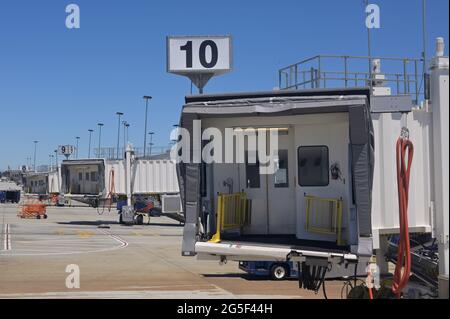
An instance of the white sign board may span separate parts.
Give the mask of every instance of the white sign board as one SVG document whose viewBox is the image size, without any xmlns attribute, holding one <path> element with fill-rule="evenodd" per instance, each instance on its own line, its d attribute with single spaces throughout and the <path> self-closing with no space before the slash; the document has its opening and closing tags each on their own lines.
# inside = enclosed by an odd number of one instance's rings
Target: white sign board
<svg viewBox="0 0 450 319">
<path fill-rule="evenodd" d="M 186 75 L 194 73 L 207 73 L 217 75 L 229 72 L 232 68 L 231 36 L 183 36 L 179 37 L 175 36 L 173 37 L 167 37 L 167 72 L 172 73 Z"/>
<path fill-rule="evenodd" d="M 74 151 L 75 147 L 71 145 L 62 145 L 58 147 L 58 154 L 60 155 L 64 155 L 68 156 L 74 153 Z"/>
</svg>

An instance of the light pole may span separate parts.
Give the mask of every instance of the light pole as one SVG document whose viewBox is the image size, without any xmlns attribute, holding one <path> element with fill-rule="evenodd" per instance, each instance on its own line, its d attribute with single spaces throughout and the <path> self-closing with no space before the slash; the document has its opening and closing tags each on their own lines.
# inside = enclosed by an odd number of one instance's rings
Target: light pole
<svg viewBox="0 0 450 319">
<path fill-rule="evenodd" d="M 78 135 L 76 138 L 76 156 L 77 160 L 79 156 L 79 141 L 80 137 Z"/>
<path fill-rule="evenodd" d="M 36 157 L 37 145 L 38 141 L 34 141 L 34 164 L 33 168 L 35 173 L 37 172 L 36 165 Z"/>
<path fill-rule="evenodd" d="M 129 142 L 129 129 L 130 125 L 127 121 L 125 124 L 126 140 L 126 144 Z M 126 150 L 126 145 L 125 146 L 124 153 Z"/>
<path fill-rule="evenodd" d="M 54 154 L 55 159 L 56 169 L 57 177 L 58 187 L 61 188 L 60 177 L 59 178 L 60 172 L 59 174 L 58 159 L 58 150 L 54 150 L 55 156 Z M 62 193 L 62 189 L 60 189 L 60 193 Z"/>
<path fill-rule="evenodd" d="M 116 112 L 116 115 L 118 115 L 118 127 L 117 144 L 117 159 L 119 159 L 119 150 L 120 134 L 120 130 L 121 116 L 125 114 L 121 112 Z"/>
<path fill-rule="evenodd" d="M 55 159 L 56 169 L 58 172 L 58 150 L 54 150 L 55 156 L 54 154 Z"/>
<path fill-rule="evenodd" d="M 145 124 L 144 141 L 144 145 L 143 156 L 145 159 L 146 153 L 146 146 L 147 130 L 147 126 L 148 108 L 148 102 L 153 98 L 150 96 L 143 96 L 144 100 L 146 101 L 145 118 Z"/>
<path fill-rule="evenodd" d="M 91 141 L 93 130 L 91 129 L 88 130 L 89 134 L 89 145 L 88 154 L 88 158 L 90 158 L 91 146 Z"/>
<path fill-rule="evenodd" d="M 150 132 L 148 133 L 150 136 L 149 150 L 149 154 L 151 157 L 152 153 L 152 148 L 153 144 L 152 141 L 154 133 L 155 132 Z"/>
<path fill-rule="evenodd" d="M 51 172 L 52 170 L 52 156 L 53 155 L 49 154 L 49 167 L 48 171 Z"/>
<path fill-rule="evenodd" d="M 101 132 L 102 128 L 104 125 L 103 123 L 99 123 L 97 124 L 99 128 L 99 135 L 98 150 L 98 154 L 97 154 L 100 159 L 101 155 Z"/>
<path fill-rule="evenodd" d="M 123 137 L 123 151 L 125 154 L 126 148 L 127 137 L 126 134 L 126 127 L 127 123 L 126 121 L 122 121 L 123 127 L 123 132 L 124 130 Z"/>
</svg>

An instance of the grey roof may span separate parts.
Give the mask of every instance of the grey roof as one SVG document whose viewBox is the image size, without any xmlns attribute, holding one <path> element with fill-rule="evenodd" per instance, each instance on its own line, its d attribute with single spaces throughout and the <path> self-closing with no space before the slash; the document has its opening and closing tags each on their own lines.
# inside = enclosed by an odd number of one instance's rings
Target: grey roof
<svg viewBox="0 0 450 319">
<path fill-rule="evenodd" d="M 367 100 L 366 95 L 343 96 L 345 95 L 332 95 L 330 96 L 315 96 L 303 97 L 299 96 L 283 97 L 272 97 L 252 98 L 236 99 L 213 101 L 206 101 L 192 102 L 185 105 L 183 109 L 183 114 L 196 114 L 200 117 L 209 117 L 219 115 L 233 116 L 252 115 L 263 115 L 277 113 L 280 115 L 294 115 L 298 114 L 347 112 L 349 106 L 361 105 L 365 105 Z"/>
<path fill-rule="evenodd" d="M 0 181 L 0 191 L 21 191 L 19 190 L 23 189 L 14 182 L 8 182 L 10 181 L 4 182 L 5 181 Z"/>
</svg>

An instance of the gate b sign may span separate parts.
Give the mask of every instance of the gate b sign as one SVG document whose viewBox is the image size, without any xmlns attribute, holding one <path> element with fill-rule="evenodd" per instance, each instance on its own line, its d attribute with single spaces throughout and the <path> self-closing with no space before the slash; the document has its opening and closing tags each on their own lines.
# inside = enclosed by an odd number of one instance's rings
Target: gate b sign
<svg viewBox="0 0 450 319">
<path fill-rule="evenodd" d="M 231 36 L 169 36 L 167 39 L 167 72 L 189 77 L 197 87 L 201 90 L 208 80 L 213 76 L 223 74 L 232 70 Z"/>
</svg>

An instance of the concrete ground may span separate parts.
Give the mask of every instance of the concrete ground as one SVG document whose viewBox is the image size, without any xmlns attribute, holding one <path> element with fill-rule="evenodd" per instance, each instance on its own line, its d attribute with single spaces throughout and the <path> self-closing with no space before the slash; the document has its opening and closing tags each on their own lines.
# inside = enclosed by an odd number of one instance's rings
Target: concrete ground
<svg viewBox="0 0 450 319">
<path fill-rule="evenodd" d="M 194 257 L 182 257 L 180 252 L 183 228 L 176 221 L 163 217 L 152 217 L 150 225 L 126 226 L 117 223 L 118 217 L 115 210 L 101 214 L 96 209 L 83 207 L 47 207 L 48 219 L 22 219 L 17 216 L 18 206 L 0 204 L 1 241 L 0 246 L 0 298 L 152 298 L 175 299 L 210 298 L 230 299 L 239 298 L 323 298 L 322 294 L 299 289 L 297 280 L 289 280 L 278 282 L 249 276 L 239 270 L 236 261 L 222 266 L 212 261 L 199 261 Z M 70 289 L 66 287 L 66 267 L 73 264 L 78 265 L 80 272 L 80 288 Z M 339 281 L 326 282 L 328 298 L 339 298 L 343 282 Z M 110 228 L 98 228 L 99 223 Z"/>
</svg>

